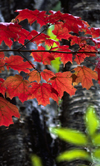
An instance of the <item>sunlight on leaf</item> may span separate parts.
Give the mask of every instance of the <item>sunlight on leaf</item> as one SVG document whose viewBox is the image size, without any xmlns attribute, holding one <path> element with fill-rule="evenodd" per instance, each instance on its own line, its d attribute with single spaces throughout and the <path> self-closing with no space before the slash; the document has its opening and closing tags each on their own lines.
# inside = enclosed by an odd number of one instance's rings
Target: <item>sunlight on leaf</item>
<svg viewBox="0 0 100 166">
<path fill-rule="evenodd" d="M 63 161 L 65 160 L 70 161 L 74 160 L 79 159 L 89 160 L 90 162 L 90 155 L 84 150 L 77 149 L 73 149 L 73 150 L 66 151 L 60 154 L 57 158 L 57 160 L 58 162 Z"/>
<path fill-rule="evenodd" d="M 86 135 L 76 130 L 69 129 L 65 128 L 67 129 L 63 128 L 52 128 L 50 129 L 52 133 L 56 134 L 58 137 L 67 142 L 72 143 L 76 145 L 81 145 L 82 146 L 87 145 L 88 141 L 86 136 L 84 136 Z"/>
</svg>

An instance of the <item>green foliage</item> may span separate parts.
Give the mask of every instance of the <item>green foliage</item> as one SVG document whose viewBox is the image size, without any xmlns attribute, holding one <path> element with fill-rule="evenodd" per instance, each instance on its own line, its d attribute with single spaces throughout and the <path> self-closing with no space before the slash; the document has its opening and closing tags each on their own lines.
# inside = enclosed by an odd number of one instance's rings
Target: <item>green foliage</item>
<svg viewBox="0 0 100 166">
<path fill-rule="evenodd" d="M 63 161 L 65 160 L 70 161 L 78 159 L 82 159 L 90 161 L 93 165 L 98 166 L 100 166 L 100 132 L 98 132 L 99 126 L 99 119 L 94 108 L 95 107 L 90 106 L 86 111 L 86 113 L 84 117 L 84 119 L 86 127 L 86 134 L 76 130 L 65 128 L 51 128 L 51 132 L 56 135 L 63 140 L 72 144 L 73 144 L 80 147 L 66 151 L 60 154 L 57 158 L 57 160 L 58 162 Z M 82 166 L 86 166 L 84 165 L 79 165 Z"/>
<path fill-rule="evenodd" d="M 73 150 L 66 151 L 62 153 L 57 157 L 57 161 L 61 161 L 65 160 L 70 161 L 78 159 L 83 159 L 90 160 L 91 159 L 88 153 L 84 150 L 77 149 L 73 149 Z"/>
<path fill-rule="evenodd" d="M 42 163 L 40 158 L 36 155 L 32 155 L 31 160 L 32 162 L 32 166 L 42 166 Z"/>
</svg>

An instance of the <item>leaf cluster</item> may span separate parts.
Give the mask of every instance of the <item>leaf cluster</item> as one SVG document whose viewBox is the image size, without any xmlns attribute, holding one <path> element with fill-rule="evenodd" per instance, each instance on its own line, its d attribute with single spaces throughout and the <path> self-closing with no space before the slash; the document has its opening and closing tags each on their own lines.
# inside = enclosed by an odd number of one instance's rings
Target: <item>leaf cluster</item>
<svg viewBox="0 0 100 166">
<path fill-rule="evenodd" d="M 76 91 L 75 85 L 81 83 L 83 88 L 89 89 L 93 84 L 93 79 L 98 80 L 98 84 L 100 81 L 100 59 L 98 59 L 98 63 L 92 65 L 96 68 L 93 70 L 83 65 L 84 60 L 88 57 L 92 57 L 96 58 L 97 49 L 100 48 L 100 40 L 98 39 L 100 32 L 100 28 L 91 28 L 88 23 L 83 20 L 79 17 L 74 16 L 70 14 L 52 11 L 49 11 L 50 14 L 46 14 L 46 12 L 37 10 L 32 11 L 27 9 L 22 10 L 17 10 L 18 14 L 14 21 L 10 23 L 0 23 L 0 45 L 3 40 L 9 48 L 8 50 L 2 49 L 0 51 L 0 72 L 10 69 L 17 70 L 18 74 L 10 76 L 5 79 L 0 78 L 0 92 L 5 98 L 0 98 L 0 114 L 1 112 L 0 121 L 0 126 L 3 125 L 8 126 L 13 123 L 12 116 L 20 117 L 17 107 L 14 110 L 17 110 L 14 112 L 12 107 L 11 111 L 7 108 L 11 108 L 10 103 L 6 101 L 5 95 L 11 99 L 17 96 L 22 103 L 27 100 L 36 98 L 39 104 L 45 106 L 50 103 L 50 97 L 57 102 L 62 98 L 64 92 L 66 92 L 70 95 L 74 95 Z M 45 68 L 46 65 L 51 65 L 51 61 L 59 57 L 62 64 L 64 65 L 68 62 L 74 63 L 73 62 L 77 63 L 77 67 L 75 67 L 72 71 L 60 72 L 55 73 Z M 18 24 L 25 19 L 27 19 L 30 26 L 36 21 L 41 27 L 45 28 L 40 32 L 33 30 L 30 32 L 21 27 L 22 26 Z M 44 70 L 38 70 L 31 61 L 28 60 L 23 54 L 23 52 L 29 52 L 31 57 L 37 62 L 44 64 Z M 44 33 L 50 26 L 54 26 L 52 32 L 55 36 L 55 39 Z M 37 49 L 27 50 L 27 44 L 31 42 L 37 44 Z M 21 55 L 11 55 L 10 57 L 6 57 L 4 52 L 8 51 L 16 51 Z M 15 41 L 22 45 L 16 49 L 11 49 Z M 61 43 L 62 39 L 70 41 L 70 45 L 62 45 Z M 69 47 L 77 45 L 78 47 L 77 51 L 75 52 Z M 26 76 L 22 77 L 19 72 L 24 72 Z M 94 45 L 89 45 L 87 41 L 91 41 Z M 81 32 L 83 35 L 79 36 Z M 5 121 L 4 119 L 10 119 Z"/>
</svg>

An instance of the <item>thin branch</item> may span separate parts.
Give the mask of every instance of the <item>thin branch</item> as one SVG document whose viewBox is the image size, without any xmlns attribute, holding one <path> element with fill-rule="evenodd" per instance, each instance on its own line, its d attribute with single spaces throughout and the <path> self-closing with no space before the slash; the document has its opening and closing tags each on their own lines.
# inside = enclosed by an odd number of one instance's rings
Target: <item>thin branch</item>
<svg viewBox="0 0 100 166">
<path fill-rule="evenodd" d="M 96 53 L 100 54 L 100 51 L 90 52 L 92 51 L 88 52 L 80 52 L 74 51 L 70 52 L 62 51 L 58 51 L 44 50 L 28 50 L 14 49 L 8 49 L 10 50 L 6 49 L 0 49 L 0 52 L 7 52 L 12 51 L 16 52 L 14 51 L 19 52 L 43 52 L 56 53 L 61 53 L 70 54 L 83 53 Z"/>
<path fill-rule="evenodd" d="M 25 43 L 25 44 L 18 48 L 18 50 L 22 49 L 24 47 L 33 40 L 42 33 L 46 30 L 48 30 L 46 29 L 50 26 L 49 25 L 38 34 Z"/>
<path fill-rule="evenodd" d="M 36 70 L 37 70 L 31 62 L 20 52 L 18 51 L 24 59 L 26 59 L 32 67 Z"/>
</svg>

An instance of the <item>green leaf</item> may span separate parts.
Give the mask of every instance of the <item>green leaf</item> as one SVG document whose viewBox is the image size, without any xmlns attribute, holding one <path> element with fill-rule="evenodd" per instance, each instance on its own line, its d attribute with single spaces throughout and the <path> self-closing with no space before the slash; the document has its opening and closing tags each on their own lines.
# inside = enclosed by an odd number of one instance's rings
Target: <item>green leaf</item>
<svg viewBox="0 0 100 166">
<path fill-rule="evenodd" d="M 99 121 L 94 108 L 91 106 L 87 109 L 85 119 L 86 122 L 87 132 L 90 136 L 93 136 L 98 128 L 99 126 Z"/>
<path fill-rule="evenodd" d="M 100 148 L 99 148 L 95 150 L 94 150 L 92 154 L 93 158 L 95 161 L 95 162 L 99 162 L 100 164 Z"/>
<path fill-rule="evenodd" d="M 88 141 L 86 135 L 76 130 L 69 129 L 63 128 L 51 128 L 51 132 L 57 135 L 58 137 L 67 142 L 72 143 L 76 145 L 81 145 L 82 146 L 87 145 Z"/>
<path fill-rule="evenodd" d="M 100 133 L 97 134 L 96 133 L 92 140 L 93 144 L 96 146 L 100 146 Z"/>
<path fill-rule="evenodd" d="M 35 155 L 32 155 L 31 159 L 32 163 L 32 166 L 42 166 L 42 165 L 41 161 L 39 157 Z"/>
<path fill-rule="evenodd" d="M 85 159 L 90 161 L 90 159 L 91 159 L 89 154 L 84 150 L 76 149 L 72 149 L 74 150 L 66 151 L 60 154 L 57 158 L 57 160 L 58 162 L 63 161 L 65 160 L 70 161 L 78 159 Z"/>
</svg>

